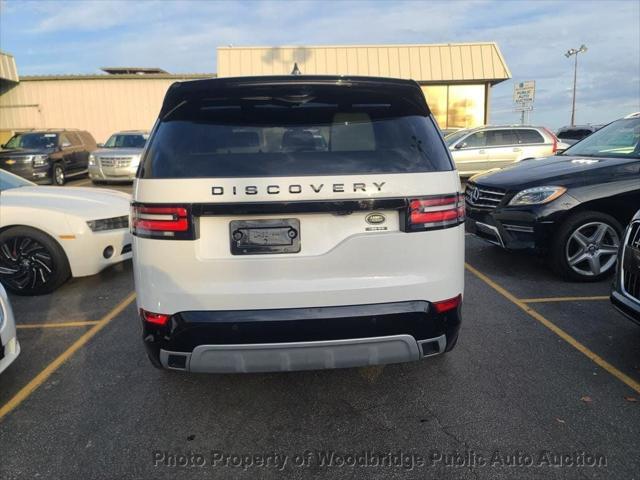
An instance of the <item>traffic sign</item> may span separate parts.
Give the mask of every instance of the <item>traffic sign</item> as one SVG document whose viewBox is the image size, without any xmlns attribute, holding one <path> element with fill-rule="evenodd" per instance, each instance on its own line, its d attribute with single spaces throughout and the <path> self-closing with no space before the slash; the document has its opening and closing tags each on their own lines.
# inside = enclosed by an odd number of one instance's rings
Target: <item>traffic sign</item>
<svg viewBox="0 0 640 480">
<path fill-rule="evenodd" d="M 522 105 L 529 105 L 534 102 L 535 94 L 535 81 L 524 81 L 526 82 L 521 82 L 514 85 L 514 103 Z"/>
</svg>

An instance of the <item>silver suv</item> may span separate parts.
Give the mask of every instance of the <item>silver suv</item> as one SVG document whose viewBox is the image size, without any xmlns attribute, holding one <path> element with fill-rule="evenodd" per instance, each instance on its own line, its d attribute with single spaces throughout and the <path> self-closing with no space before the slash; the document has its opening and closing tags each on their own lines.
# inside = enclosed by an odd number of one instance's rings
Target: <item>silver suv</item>
<svg viewBox="0 0 640 480">
<path fill-rule="evenodd" d="M 553 155 L 558 149 L 558 139 L 551 131 L 544 127 L 520 126 L 486 126 L 470 129 L 462 130 L 447 136 L 445 141 L 450 150 L 460 176 L 468 176 L 494 168 L 500 168 L 512 163 L 534 158 Z"/>
<path fill-rule="evenodd" d="M 89 157 L 89 165 L 88 163 L 89 176 L 93 183 L 108 182 L 132 182 L 135 177 L 143 149 L 149 136 L 148 132 L 144 131 L 124 131 L 113 134 L 104 145 L 99 145 L 100 149 L 93 152 Z"/>
</svg>

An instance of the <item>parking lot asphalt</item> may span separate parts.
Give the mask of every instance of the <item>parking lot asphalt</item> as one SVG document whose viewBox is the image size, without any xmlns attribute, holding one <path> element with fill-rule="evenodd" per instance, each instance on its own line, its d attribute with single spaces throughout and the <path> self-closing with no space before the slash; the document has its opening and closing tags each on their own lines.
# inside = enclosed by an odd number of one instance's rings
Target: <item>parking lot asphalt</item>
<svg viewBox="0 0 640 480">
<path fill-rule="evenodd" d="M 191 478 L 527 478 L 638 478 L 640 470 L 640 349 L 640 329 L 613 310 L 608 301 L 609 281 L 590 284 L 564 283 L 553 276 L 539 258 L 505 252 L 467 236 L 467 272 L 461 336 L 456 348 L 446 355 L 413 363 L 370 368 L 269 374 L 227 375 L 200 375 L 158 371 L 150 365 L 143 350 L 134 299 L 131 262 L 116 266 L 93 277 L 73 280 L 51 295 L 34 298 L 12 297 L 23 353 L 0 378 L 0 478 L 163 478 L 178 475 Z"/>
</svg>

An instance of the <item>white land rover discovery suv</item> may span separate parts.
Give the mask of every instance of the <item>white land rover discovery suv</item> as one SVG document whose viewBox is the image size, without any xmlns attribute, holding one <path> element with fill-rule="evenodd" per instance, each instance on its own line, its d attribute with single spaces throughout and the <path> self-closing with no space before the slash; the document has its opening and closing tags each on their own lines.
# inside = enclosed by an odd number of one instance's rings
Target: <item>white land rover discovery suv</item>
<svg viewBox="0 0 640 480">
<path fill-rule="evenodd" d="M 168 91 L 138 171 L 132 207 L 132 226 L 136 291 L 146 348 L 154 366 L 196 372 L 257 372 L 349 367 L 409 361 L 446 352 L 455 346 L 459 330 L 464 268 L 464 209 L 458 176 L 419 86 L 413 81 L 364 77 L 276 76 L 209 79 L 174 84 Z"/>
</svg>

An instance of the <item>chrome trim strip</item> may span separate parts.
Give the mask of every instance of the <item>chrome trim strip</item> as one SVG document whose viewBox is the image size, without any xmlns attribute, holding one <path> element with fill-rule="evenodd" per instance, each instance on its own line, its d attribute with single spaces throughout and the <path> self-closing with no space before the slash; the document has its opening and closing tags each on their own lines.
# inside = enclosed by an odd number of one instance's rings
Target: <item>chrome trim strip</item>
<svg viewBox="0 0 640 480">
<path fill-rule="evenodd" d="M 503 223 L 502 226 L 507 230 L 518 232 L 527 233 L 533 233 L 534 231 L 534 227 L 518 225 L 506 224 Z"/>
<path fill-rule="evenodd" d="M 476 221 L 476 226 L 479 226 L 488 230 L 495 235 L 498 241 L 499 242 L 492 242 L 488 239 L 484 239 L 490 242 L 490 243 L 494 243 L 502 247 L 503 248 L 505 248 L 505 245 L 499 231 L 496 227 L 480 222 Z"/>
</svg>

